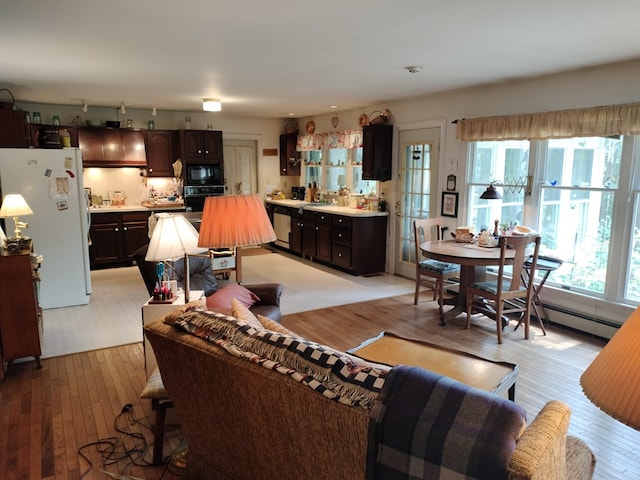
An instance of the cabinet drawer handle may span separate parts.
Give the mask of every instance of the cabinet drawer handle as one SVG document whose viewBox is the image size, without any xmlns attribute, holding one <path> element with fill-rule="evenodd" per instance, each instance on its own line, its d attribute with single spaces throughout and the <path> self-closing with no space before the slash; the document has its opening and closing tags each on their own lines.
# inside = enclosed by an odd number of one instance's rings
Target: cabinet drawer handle
<svg viewBox="0 0 640 480">
<path fill-rule="evenodd" d="M 123 230 L 126 231 L 127 229 L 127 227 L 123 227 Z"/>
<path fill-rule="evenodd" d="M 338 237 L 341 238 L 342 236 L 342 234 L 338 234 Z"/>
<path fill-rule="evenodd" d="M 114 230 L 114 231 L 118 232 L 119 230 L 120 229 L 116 227 Z"/>
<path fill-rule="evenodd" d="M 197 153 L 200 154 L 203 152 L 200 150 L 199 149 Z"/>
</svg>

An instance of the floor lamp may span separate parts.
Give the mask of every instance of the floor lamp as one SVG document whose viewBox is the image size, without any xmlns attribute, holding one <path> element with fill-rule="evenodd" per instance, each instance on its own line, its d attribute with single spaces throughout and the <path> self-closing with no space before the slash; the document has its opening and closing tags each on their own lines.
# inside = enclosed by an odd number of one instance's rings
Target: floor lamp
<svg viewBox="0 0 640 480">
<path fill-rule="evenodd" d="M 234 248 L 272 242 L 276 240 L 276 236 L 266 211 L 263 201 L 258 194 L 248 195 L 216 196 L 206 197 L 202 217 L 198 242 L 198 246 L 211 249 L 220 248 Z M 238 250 L 236 257 L 236 266 L 237 272 L 241 272 L 240 255 Z"/>
<path fill-rule="evenodd" d="M 184 284 L 185 303 L 189 303 L 189 282 L 190 276 L 188 256 L 198 254 L 207 250 L 199 247 L 198 246 L 198 232 L 185 216 L 181 214 L 161 213 L 156 215 L 157 221 L 153 229 L 145 260 L 151 262 L 155 262 L 174 261 L 180 258 L 184 259 Z"/>
<path fill-rule="evenodd" d="M 640 431 L 640 307 L 638 307 L 624 323 L 617 333 L 613 336 L 581 376 L 580 382 L 585 394 L 593 403 L 610 416 L 635 429 Z"/>
</svg>

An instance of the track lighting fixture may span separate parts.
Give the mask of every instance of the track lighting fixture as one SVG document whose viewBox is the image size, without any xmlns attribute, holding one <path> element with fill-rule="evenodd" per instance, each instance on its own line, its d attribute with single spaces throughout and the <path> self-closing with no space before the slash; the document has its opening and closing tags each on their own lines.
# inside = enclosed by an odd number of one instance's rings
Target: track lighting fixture
<svg viewBox="0 0 640 480">
<path fill-rule="evenodd" d="M 84 101 L 82 105 L 82 111 L 86 113 L 88 110 L 88 105 L 86 101 Z"/>
<path fill-rule="evenodd" d="M 126 110 L 124 102 L 121 102 L 120 110 L 119 108 L 120 113 L 125 114 L 126 112 Z"/>
<path fill-rule="evenodd" d="M 152 116 L 156 116 L 157 115 L 157 111 L 155 106 L 153 107 L 152 108 L 152 113 L 151 111 Z"/>
</svg>

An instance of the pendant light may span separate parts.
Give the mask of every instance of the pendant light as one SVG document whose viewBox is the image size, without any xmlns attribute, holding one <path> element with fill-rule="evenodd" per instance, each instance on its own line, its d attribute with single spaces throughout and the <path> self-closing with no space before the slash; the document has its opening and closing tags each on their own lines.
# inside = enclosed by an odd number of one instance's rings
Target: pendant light
<svg viewBox="0 0 640 480">
<path fill-rule="evenodd" d="M 495 200 L 496 199 L 502 199 L 502 195 L 498 192 L 494 186 L 495 183 L 500 183 L 498 182 L 491 182 L 489 186 L 481 195 L 480 198 L 483 199 Z"/>
</svg>

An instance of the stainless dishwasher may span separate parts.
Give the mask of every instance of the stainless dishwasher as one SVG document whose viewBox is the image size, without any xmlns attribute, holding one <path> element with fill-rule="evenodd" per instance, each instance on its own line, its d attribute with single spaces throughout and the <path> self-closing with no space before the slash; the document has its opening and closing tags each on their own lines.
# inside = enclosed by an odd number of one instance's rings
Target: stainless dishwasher
<svg viewBox="0 0 640 480">
<path fill-rule="evenodd" d="M 291 218 L 286 207 L 274 205 L 273 211 L 274 229 L 276 236 L 275 244 L 282 247 L 289 249 L 289 237 L 291 230 Z"/>
</svg>

